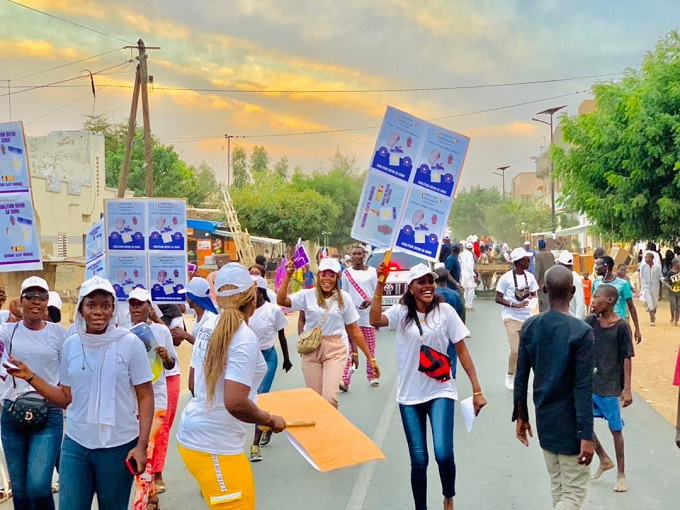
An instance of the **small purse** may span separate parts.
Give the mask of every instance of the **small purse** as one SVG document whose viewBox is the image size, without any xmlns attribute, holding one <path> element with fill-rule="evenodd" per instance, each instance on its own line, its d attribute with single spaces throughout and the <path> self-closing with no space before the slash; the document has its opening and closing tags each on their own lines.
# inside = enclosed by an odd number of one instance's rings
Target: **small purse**
<svg viewBox="0 0 680 510">
<path fill-rule="evenodd" d="M 329 309 L 328 303 L 326 305 L 322 321 L 316 327 L 302 332 L 299 336 L 297 344 L 297 351 L 300 355 L 311 353 L 318 349 L 322 340 L 322 328 L 326 320 Z"/>
<path fill-rule="evenodd" d="M 421 343 L 419 354 L 419 362 L 418 371 L 429 377 L 441 382 L 445 382 L 451 379 L 451 365 L 450 358 L 446 355 L 426 345 L 423 340 L 423 332 L 422 327 L 418 321 L 417 326 L 420 333 Z"/>
<path fill-rule="evenodd" d="M 520 303 L 531 296 L 531 293 L 529 289 L 528 279 L 526 273 L 524 273 L 525 283 L 525 287 L 521 289 L 518 288 L 518 284 L 516 275 L 513 269 L 513 278 L 515 287 L 514 296 L 516 300 Z"/>
<path fill-rule="evenodd" d="M 24 395 L 17 398 L 10 405 L 7 410 L 9 416 L 16 426 L 31 429 L 40 429 L 46 425 L 48 417 L 48 405 L 44 399 Z M 9 354 L 11 354 L 12 348 L 12 342 L 19 324 L 18 322 L 14 328 L 10 339 Z M 16 381 L 13 376 L 13 385 L 16 390 Z"/>
</svg>

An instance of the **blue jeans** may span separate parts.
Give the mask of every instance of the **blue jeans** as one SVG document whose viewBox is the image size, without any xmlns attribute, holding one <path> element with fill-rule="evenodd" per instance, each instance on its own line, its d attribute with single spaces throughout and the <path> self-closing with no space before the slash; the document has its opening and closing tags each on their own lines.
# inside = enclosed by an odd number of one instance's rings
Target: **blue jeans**
<svg viewBox="0 0 680 510">
<path fill-rule="evenodd" d="M 452 379 L 456 379 L 457 369 L 457 364 L 458 358 L 456 349 L 454 344 L 449 343 L 447 350 L 447 354 L 450 360 L 451 368 Z"/>
<path fill-rule="evenodd" d="M 63 413 L 61 409 L 54 407 L 49 407 L 47 423 L 43 428 L 36 430 L 29 429 L 16 425 L 7 411 L 12 402 L 5 400 L 3 407 L 3 411 L 1 419 L 1 437 L 9 475 L 12 484 L 13 502 L 15 510 L 53 510 L 55 505 L 51 489 L 53 471 L 55 467 L 63 435 Z"/>
<path fill-rule="evenodd" d="M 408 445 L 411 462 L 411 484 L 416 510 L 425 510 L 427 506 L 427 478 L 428 452 L 426 436 L 426 418 L 429 417 L 432 430 L 435 458 L 438 465 L 443 494 L 445 498 L 452 498 L 455 494 L 455 481 L 456 471 L 453 446 L 454 412 L 454 400 L 447 398 L 438 398 L 433 400 L 419 404 L 411 405 L 399 405 L 402 422 Z"/>
<path fill-rule="evenodd" d="M 95 492 L 100 510 L 124 510 L 128 508 L 132 485 L 134 478 L 127 468 L 125 460 L 129 451 L 136 446 L 137 439 L 117 447 L 97 449 L 87 449 L 66 436 L 63 443 L 60 462 L 60 510 L 90 510 Z"/>
<path fill-rule="evenodd" d="M 278 364 L 278 355 L 274 346 L 270 349 L 262 350 L 261 352 L 267 364 L 268 369 L 257 391 L 258 394 L 264 393 L 268 393 L 271 389 L 275 377 Z"/>
</svg>

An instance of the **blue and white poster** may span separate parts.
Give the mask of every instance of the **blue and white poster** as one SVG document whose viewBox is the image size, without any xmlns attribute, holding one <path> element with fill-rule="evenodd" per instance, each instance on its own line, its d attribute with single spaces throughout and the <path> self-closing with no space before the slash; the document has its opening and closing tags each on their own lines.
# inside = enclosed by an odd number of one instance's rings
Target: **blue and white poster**
<svg viewBox="0 0 680 510">
<path fill-rule="evenodd" d="M 41 253 L 39 238 L 36 225 L 33 206 L 30 193 L 17 193 L 13 194 L 0 194 L 0 240 L 0 272 L 6 272 L 32 270 L 42 270 Z"/>
<path fill-rule="evenodd" d="M 453 197 L 454 191 L 459 180 L 470 139 L 454 132 L 430 125 L 427 130 L 427 134 L 424 140 L 423 147 L 415 161 L 416 169 L 413 184 L 448 197 Z"/>
<path fill-rule="evenodd" d="M 407 201 L 394 248 L 400 251 L 407 251 L 431 259 L 436 259 L 445 230 L 451 205 L 451 200 L 435 194 L 418 190 L 413 188 Z"/>
<path fill-rule="evenodd" d="M 371 166 L 372 168 L 406 182 L 410 182 L 414 162 L 417 155 L 421 139 L 424 134 L 425 122 L 394 108 L 388 106 L 376 145 Z"/>
<path fill-rule="evenodd" d="M 91 261 L 86 263 L 85 272 L 85 280 L 97 276 L 108 280 L 107 271 L 107 264 L 106 255 L 102 255 L 97 258 Z"/>
<path fill-rule="evenodd" d="M 30 180 L 23 128 L 22 122 L 11 122 L 7 123 L 0 123 L 0 193 L 25 192 L 30 190 Z"/>
<path fill-rule="evenodd" d="M 177 251 L 185 252 L 186 248 L 186 232 L 187 228 L 186 211 L 186 202 L 183 200 L 161 199 L 157 200 L 153 199 L 148 199 L 147 204 L 147 215 L 148 219 L 147 228 L 149 242 L 148 243 L 148 250 Z"/>
<path fill-rule="evenodd" d="M 138 287 L 147 288 L 147 259 L 145 254 L 121 254 L 107 253 L 107 275 L 113 286 L 119 301 L 127 301 L 129 294 L 133 289 Z"/>
<path fill-rule="evenodd" d="M 152 301 L 162 303 L 184 302 L 186 296 L 178 292 L 187 286 L 187 259 L 186 254 L 174 255 L 154 253 L 149 253 L 149 290 L 151 294 Z"/>
<path fill-rule="evenodd" d="M 104 236 L 104 221 L 100 220 L 89 229 L 86 235 L 86 264 L 100 257 L 104 254 L 105 247 Z"/>
<path fill-rule="evenodd" d="M 398 222 L 405 204 L 408 189 L 408 185 L 390 179 L 379 172 L 368 173 L 362 193 L 352 229 L 352 237 L 379 248 L 388 248 L 392 246 L 398 229 Z"/>
<path fill-rule="evenodd" d="M 145 248 L 146 228 L 146 201 L 142 199 L 107 199 L 105 202 L 105 219 L 107 242 L 107 250 L 136 250 L 143 251 Z"/>
</svg>

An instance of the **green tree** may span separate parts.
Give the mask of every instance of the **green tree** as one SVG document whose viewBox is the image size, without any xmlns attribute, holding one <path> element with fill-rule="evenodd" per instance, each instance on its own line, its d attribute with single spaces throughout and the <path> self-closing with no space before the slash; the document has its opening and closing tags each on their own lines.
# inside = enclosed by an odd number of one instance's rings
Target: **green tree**
<svg viewBox="0 0 680 510">
<path fill-rule="evenodd" d="M 230 180 L 231 185 L 237 189 L 246 186 L 250 181 L 247 165 L 247 154 L 244 148 L 235 143 L 231 153 L 231 168 L 232 176 Z"/>
<path fill-rule="evenodd" d="M 474 186 L 467 190 L 462 190 L 458 192 L 453 203 L 449 217 L 449 225 L 454 239 L 464 239 L 473 234 L 479 236 L 489 234 L 489 226 L 487 220 L 487 212 L 490 206 L 496 206 L 502 202 L 501 194 L 497 188 L 483 188 L 479 186 Z"/>
<path fill-rule="evenodd" d="M 330 169 L 326 172 L 321 169 L 310 176 L 304 174 L 296 168 L 292 180 L 294 188 L 301 191 L 313 190 L 329 199 L 338 207 L 340 212 L 334 223 L 324 230 L 333 233 L 329 238 L 332 245 L 340 246 L 352 243 L 351 229 L 365 178 L 365 172 L 361 174 L 355 159 L 343 156 L 338 149 L 330 162 Z"/>
<path fill-rule="evenodd" d="M 551 229 L 552 216 L 550 207 L 532 202 L 524 202 L 511 199 L 493 205 L 487 206 L 484 214 L 488 228 L 488 232 L 494 240 L 505 242 L 513 247 L 521 245 L 525 238 L 526 233 L 544 232 Z"/>
<path fill-rule="evenodd" d="M 286 156 L 282 156 L 279 160 L 274 167 L 274 172 L 285 180 L 288 176 L 289 169 L 289 165 L 288 160 Z"/>
<path fill-rule="evenodd" d="M 648 239 L 677 242 L 680 238 L 677 219 L 680 215 L 680 90 L 678 79 L 680 72 L 680 34 L 676 29 L 658 42 L 654 49 L 645 56 L 639 70 L 627 69 L 619 82 L 596 84 L 593 88 L 597 110 L 589 114 L 562 120 L 564 139 L 573 146 L 567 150 L 553 148 L 550 155 L 554 158 L 557 174 L 564 182 L 563 203 L 575 210 L 585 213 L 593 224 L 593 230 L 607 238 L 620 241 L 638 241 Z"/>
<path fill-rule="evenodd" d="M 269 169 L 270 157 L 265 147 L 261 146 L 254 146 L 250 158 L 250 167 L 251 175 L 254 177 L 258 175 L 264 175 L 269 173 Z"/>
</svg>

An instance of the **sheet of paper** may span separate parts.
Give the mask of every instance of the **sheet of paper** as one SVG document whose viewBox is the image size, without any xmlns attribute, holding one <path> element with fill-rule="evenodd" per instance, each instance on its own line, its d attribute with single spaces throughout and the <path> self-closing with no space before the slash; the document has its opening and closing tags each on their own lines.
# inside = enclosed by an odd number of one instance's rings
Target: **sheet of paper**
<svg viewBox="0 0 680 510">
<path fill-rule="evenodd" d="M 533 310 L 537 308 L 538 306 L 538 298 L 536 297 L 532 298 L 531 298 L 529 302 L 529 308 Z"/>
<path fill-rule="evenodd" d="M 461 401 L 460 400 L 460 405 L 463 417 L 468 433 L 471 431 L 476 417 L 473 402 L 473 397 L 469 397 Z"/>
</svg>

